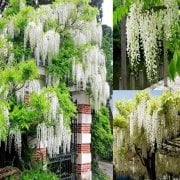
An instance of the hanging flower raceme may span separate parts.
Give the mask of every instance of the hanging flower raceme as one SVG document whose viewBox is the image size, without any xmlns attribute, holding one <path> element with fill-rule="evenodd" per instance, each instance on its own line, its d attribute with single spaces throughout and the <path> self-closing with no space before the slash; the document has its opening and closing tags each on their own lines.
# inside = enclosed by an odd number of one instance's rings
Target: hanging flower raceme
<svg viewBox="0 0 180 180">
<path fill-rule="evenodd" d="M 0 58 L 3 62 L 4 61 L 7 59 L 8 62 L 11 62 L 13 60 L 14 56 L 14 54 L 12 52 L 13 45 L 12 42 L 9 42 L 6 37 L 6 36 L 2 34 L 2 36 L 0 33 Z"/>
<path fill-rule="evenodd" d="M 8 138 L 5 143 L 5 148 L 6 152 L 8 148 L 9 153 L 11 153 L 12 145 L 13 140 L 14 140 L 14 144 L 15 150 L 18 154 L 19 158 L 21 158 L 22 144 L 22 138 L 21 129 L 20 131 L 19 127 L 15 127 L 15 128 L 12 129 L 12 127 L 9 132 Z"/>
<path fill-rule="evenodd" d="M 43 6 L 39 8 L 38 9 L 33 17 L 30 18 L 31 20 L 28 24 L 25 30 L 24 38 L 24 42 L 25 48 L 29 42 L 31 49 L 34 53 L 35 58 L 38 66 L 39 65 L 44 66 L 53 64 L 52 63 L 52 57 L 58 53 L 59 52 L 60 42 L 60 35 L 59 33 L 55 31 L 55 27 L 53 27 L 44 32 L 45 27 L 48 22 L 58 22 L 58 25 L 62 28 L 64 27 L 68 20 L 70 20 L 70 18 L 74 9 L 75 11 L 75 5 L 72 3 L 65 3 L 61 2 L 63 3 L 55 3 L 53 7 L 49 6 Z"/>
<path fill-rule="evenodd" d="M 170 138 L 176 136 L 179 130 L 180 124 L 179 125 L 178 108 L 178 103 L 180 99 L 180 97 L 178 93 L 168 93 L 168 96 L 171 97 L 170 100 L 164 99 L 167 98 L 167 94 L 165 93 L 159 98 L 151 98 L 150 100 L 146 100 L 146 101 L 142 100 L 137 106 L 136 108 L 131 114 L 129 118 L 130 136 L 133 140 L 133 137 L 137 137 L 137 134 L 141 134 L 142 132 L 142 127 L 144 130 L 144 134 L 147 140 L 147 143 L 153 148 L 156 144 L 158 148 L 162 146 L 162 140 L 165 138 Z M 167 106 L 165 105 L 169 100 L 168 105 L 169 106 L 163 113 L 162 109 Z"/>
<path fill-rule="evenodd" d="M 81 28 L 73 29 L 71 29 L 71 35 L 76 45 L 82 45 L 87 44 L 92 42 L 98 44 L 101 48 L 102 38 L 102 27 L 101 25 L 97 23 L 96 17 L 94 17 L 94 19 L 90 22 L 84 21 L 80 21 L 76 22 L 76 26 L 82 26 Z"/>
<path fill-rule="evenodd" d="M 10 125 L 9 120 L 9 111 L 7 105 L 3 102 L 0 101 L 0 143 L 2 139 L 3 141 L 6 140 L 9 128 L 9 123 Z"/>
<path fill-rule="evenodd" d="M 92 94 L 93 96 L 95 109 L 99 110 L 100 105 L 103 104 L 105 105 L 108 98 L 109 98 L 109 94 L 110 92 L 108 83 L 106 81 L 106 72 L 105 57 L 101 49 L 97 46 L 93 46 L 92 48 L 88 49 L 84 52 L 83 58 L 83 62 L 81 63 L 74 60 L 73 64 L 72 73 L 78 87 L 80 87 L 84 89 L 85 90 L 90 86 L 92 90 Z"/>
<path fill-rule="evenodd" d="M 56 5 L 55 10 L 56 18 L 58 19 L 59 23 L 59 25 L 64 26 L 65 26 L 65 25 L 69 19 L 71 19 L 73 17 L 73 13 L 75 9 L 76 8 L 74 3 L 70 3 L 70 2 L 68 3 L 64 3 L 60 4 L 62 3 Z"/>
<path fill-rule="evenodd" d="M 61 114 L 59 114 L 54 126 L 47 126 L 43 123 L 39 124 L 37 128 L 37 147 L 39 148 L 46 147 L 49 155 L 51 157 L 58 154 L 62 151 L 63 153 L 70 152 L 71 138 L 71 133 L 69 129 L 65 126 L 63 119 L 63 115 Z"/>
<path fill-rule="evenodd" d="M 152 10 L 143 10 L 143 3 L 139 2 L 137 3 L 133 3 L 130 8 L 130 11 L 128 15 L 126 23 L 127 41 L 127 51 L 130 61 L 131 66 L 133 71 L 137 72 L 137 68 L 140 61 L 140 58 L 145 60 L 146 72 L 148 80 L 152 82 L 156 81 L 158 77 L 157 70 L 158 62 L 160 58 L 159 51 L 159 42 L 165 40 L 169 40 L 172 36 L 173 32 L 173 28 L 178 22 L 179 14 L 178 5 L 176 0 L 166 1 L 166 0 L 161 4 L 166 8 L 162 10 L 156 11 Z M 140 49 L 142 49 L 144 53 L 144 57 L 140 57 Z"/>
<path fill-rule="evenodd" d="M 160 31 L 159 33 L 160 28 L 158 28 L 159 24 L 158 17 L 159 19 L 158 14 L 153 11 L 142 15 L 140 18 L 140 32 L 141 42 L 143 46 L 145 60 L 146 70 L 147 76 L 150 81 L 151 82 L 157 79 L 158 75 L 157 74 L 157 62 L 159 57 L 158 56 L 159 51 L 158 50 L 158 44 L 157 39 L 158 41 L 158 36 L 160 36 Z"/>
<path fill-rule="evenodd" d="M 51 125 L 45 125 L 47 124 L 43 123 L 38 124 L 37 129 L 37 147 L 39 148 L 46 147 L 49 155 L 51 157 L 58 154 L 62 151 L 63 153 L 68 152 L 70 152 L 71 138 L 71 132 L 70 130 L 65 124 L 64 118 L 60 111 L 60 107 L 58 98 L 55 92 L 51 91 L 47 91 L 46 93 L 45 91 L 45 95 L 48 100 L 50 105 L 50 109 L 48 111 L 44 116 L 44 117 L 48 122 Z"/>
<path fill-rule="evenodd" d="M 14 36 L 14 30 L 15 32 L 14 28 L 14 24 L 12 20 L 11 20 L 8 25 L 7 28 L 7 33 L 13 40 Z"/>
<path fill-rule="evenodd" d="M 59 101 L 57 96 L 55 92 L 47 92 L 46 94 L 45 92 L 45 96 L 48 100 L 51 105 L 49 110 L 46 116 L 47 120 L 51 121 L 56 120 L 57 117 L 60 111 Z"/>
<path fill-rule="evenodd" d="M 139 39 L 140 35 L 139 26 L 139 21 L 140 15 L 142 8 L 143 5 L 140 3 L 135 3 L 131 5 L 130 11 L 127 18 L 126 22 L 126 26 L 127 42 L 127 49 L 128 55 L 130 59 L 130 63 L 133 70 L 137 71 L 137 65 L 139 64 L 140 58 L 140 50 Z"/>
<path fill-rule="evenodd" d="M 25 32 L 24 42 L 25 46 L 25 48 L 29 41 L 31 49 L 34 53 L 35 58 L 37 63 L 37 65 L 43 65 L 43 66 L 52 64 L 52 57 L 58 53 L 59 52 L 60 40 L 60 35 L 56 32 L 54 30 L 50 30 L 45 33 L 43 31 L 43 24 L 39 22 L 38 24 L 34 23 L 35 22 L 30 22 L 27 26 Z"/>
<path fill-rule="evenodd" d="M 20 129 L 18 129 L 15 131 L 14 138 L 15 149 L 18 153 L 18 155 L 21 159 L 21 154 L 22 144 L 21 133 Z"/>
<path fill-rule="evenodd" d="M 159 128 L 158 125 L 158 120 L 159 116 L 157 112 L 155 111 L 151 116 L 147 111 L 147 104 L 151 102 L 146 102 L 142 101 L 137 107 L 137 109 L 131 113 L 129 121 L 130 131 L 130 137 L 132 138 L 137 136 L 137 134 L 141 134 L 142 132 L 142 128 L 144 129 L 146 138 L 147 138 L 147 142 L 152 146 L 150 147 L 154 147 L 156 142 L 157 137 Z"/>
</svg>

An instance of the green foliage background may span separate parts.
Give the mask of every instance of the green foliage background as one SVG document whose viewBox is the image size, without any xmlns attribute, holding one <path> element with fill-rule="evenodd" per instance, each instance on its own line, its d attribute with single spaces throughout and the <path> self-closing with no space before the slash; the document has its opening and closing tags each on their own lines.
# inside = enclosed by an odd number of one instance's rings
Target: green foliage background
<svg viewBox="0 0 180 180">
<path fill-rule="evenodd" d="M 108 25 L 103 25 L 103 33 L 102 48 L 106 56 L 106 60 L 107 76 L 107 80 L 110 86 L 111 90 L 113 89 L 113 33 L 111 27 L 107 26 Z"/>
<path fill-rule="evenodd" d="M 92 149 L 94 154 L 99 156 L 102 158 L 107 159 L 111 158 L 112 154 L 112 137 L 110 125 L 109 111 L 107 107 L 101 107 L 101 108 L 98 113 L 94 115 L 92 125 Z"/>
</svg>

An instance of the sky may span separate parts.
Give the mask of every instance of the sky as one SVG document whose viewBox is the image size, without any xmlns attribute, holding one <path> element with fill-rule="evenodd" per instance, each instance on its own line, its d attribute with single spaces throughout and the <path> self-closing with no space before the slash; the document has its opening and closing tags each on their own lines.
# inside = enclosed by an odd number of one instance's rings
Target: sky
<svg viewBox="0 0 180 180">
<path fill-rule="evenodd" d="M 137 90 L 121 90 L 119 91 L 113 91 L 113 94 L 112 99 L 110 103 L 112 110 L 112 111 L 114 115 L 117 111 L 115 107 L 115 102 L 119 100 L 129 100 L 133 99 L 135 94 L 139 91 Z M 154 90 L 150 91 L 150 94 L 153 96 L 157 96 L 161 95 L 163 91 L 159 90 Z"/>
<path fill-rule="evenodd" d="M 105 24 L 111 27 L 112 29 L 113 23 L 113 1 L 111 0 L 104 0 L 103 5 L 102 3 L 103 11 L 103 15 L 102 24 Z"/>
</svg>

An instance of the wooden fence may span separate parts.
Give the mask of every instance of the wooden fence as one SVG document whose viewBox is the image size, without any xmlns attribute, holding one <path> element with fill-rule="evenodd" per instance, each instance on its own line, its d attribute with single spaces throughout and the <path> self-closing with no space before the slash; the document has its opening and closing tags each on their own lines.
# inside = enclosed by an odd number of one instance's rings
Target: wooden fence
<svg viewBox="0 0 180 180">
<path fill-rule="evenodd" d="M 161 64 L 158 69 L 158 73 L 157 73 L 158 75 L 157 80 L 152 83 L 147 80 L 147 78 L 146 74 L 145 69 L 141 69 L 137 74 L 132 73 L 134 72 L 128 72 L 128 70 L 126 76 L 120 76 L 119 79 L 119 90 L 127 90 L 125 89 L 131 90 L 140 89 L 138 90 L 144 89 L 150 86 L 154 83 L 158 82 L 158 81 L 163 79 L 164 75 L 164 64 Z"/>
</svg>

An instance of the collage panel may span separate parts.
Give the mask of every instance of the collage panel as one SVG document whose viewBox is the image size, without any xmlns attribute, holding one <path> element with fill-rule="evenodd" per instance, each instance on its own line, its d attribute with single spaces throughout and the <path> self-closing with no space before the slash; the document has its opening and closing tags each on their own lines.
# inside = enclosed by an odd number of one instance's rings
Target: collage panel
<svg viewBox="0 0 180 180">
<path fill-rule="evenodd" d="M 180 170 L 179 167 L 180 162 L 179 151 L 179 138 L 180 116 L 180 91 L 171 91 L 153 90 L 149 91 L 127 90 L 113 91 L 113 114 L 114 118 L 113 127 L 113 135 L 114 139 L 113 146 L 114 178 L 118 180 L 129 179 L 168 179 L 179 179 Z"/>
<path fill-rule="evenodd" d="M 112 148 L 113 142 L 112 115 L 109 101 L 113 90 L 112 79 L 113 75 L 112 64 L 113 66 L 112 17 L 113 5 L 112 0 L 0 0 L 0 180 L 103 180 L 113 180 L 113 155 Z"/>
<path fill-rule="evenodd" d="M 175 0 L 0 0 L 0 180 L 59 180 L 145 180 L 180 180 L 180 20 L 180 0 Z"/>
<path fill-rule="evenodd" d="M 143 89 L 155 86 L 160 83 L 162 86 L 171 88 L 173 82 L 179 83 L 180 65 L 179 61 L 180 57 L 179 50 L 179 36 L 180 32 L 179 17 L 179 4 L 178 0 L 172 0 L 148 1 L 144 0 L 140 1 L 133 0 L 127 1 L 122 1 L 114 0 L 113 17 L 113 82 L 113 90 L 124 90 Z"/>
<path fill-rule="evenodd" d="M 114 176 L 114 180 L 145 179 L 152 180 L 161 179 L 159 180 L 180 179 L 180 146 L 179 142 L 180 134 L 180 65 L 180 55 L 179 50 L 180 44 L 179 40 L 180 38 L 179 9 L 180 5 L 178 0 L 147 1 L 145 0 L 140 1 L 136 0 L 124 1 L 113 0 L 113 93 L 112 97 L 113 129 L 113 154 Z"/>
</svg>

